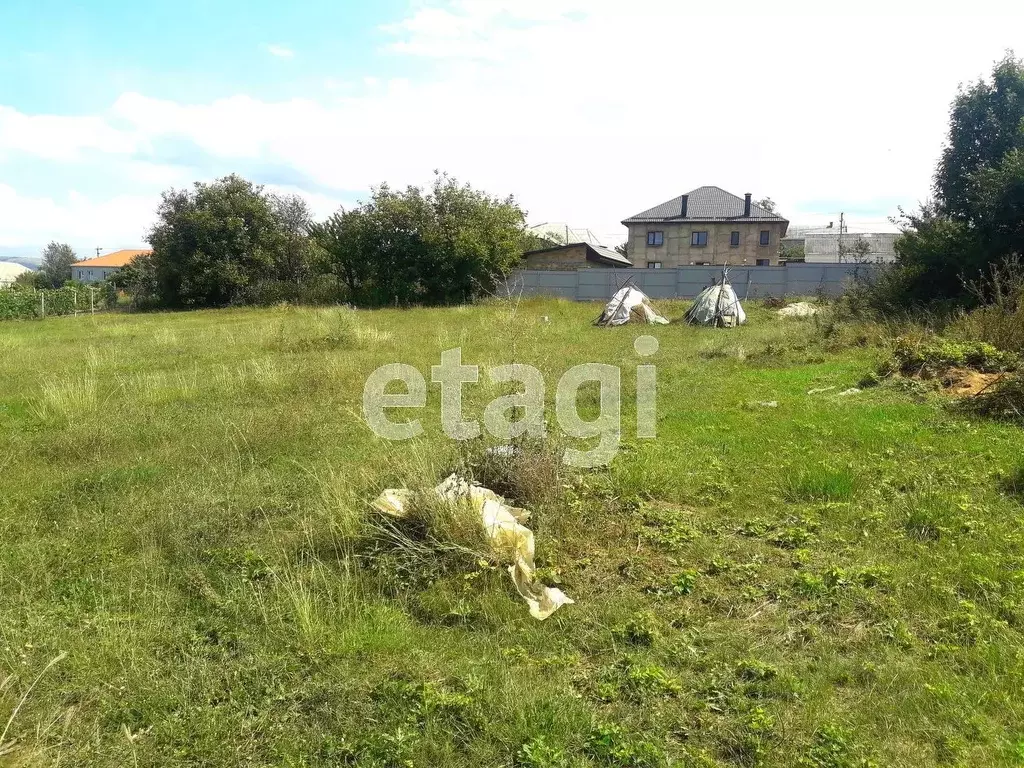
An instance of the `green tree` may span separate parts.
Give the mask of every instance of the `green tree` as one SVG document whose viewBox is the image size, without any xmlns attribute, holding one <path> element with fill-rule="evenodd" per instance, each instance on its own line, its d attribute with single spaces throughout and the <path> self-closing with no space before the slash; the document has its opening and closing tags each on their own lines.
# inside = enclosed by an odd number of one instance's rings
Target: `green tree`
<svg viewBox="0 0 1024 768">
<path fill-rule="evenodd" d="M 131 306 L 136 309 L 143 309 L 157 306 L 160 302 L 160 296 L 155 259 L 152 255 L 140 255 L 120 270 L 116 276 L 116 286 L 129 295 Z"/>
<path fill-rule="evenodd" d="M 72 275 L 71 267 L 77 260 L 75 252 L 68 244 L 51 241 L 42 252 L 42 264 L 40 270 L 45 287 L 57 288 L 62 286 L 71 279 Z"/>
<path fill-rule="evenodd" d="M 371 301 L 372 280 L 374 273 L 373 265 L 366 259 L 366 255 L 372 252 L 376 245 L 371 236 L 371 219 L 362 208 L 349 212 L 342 209 L 323 222 L 312 224 L 310 230 L 312 244 L 323 254 L 326 270 L 336 275 L 351 301 L 362 304 Z"/>
<path fill-rule="evenodd" d="M 770 213 L 776 213 L 777 205 L 770 197 L 766 197 L 766 198 L 756 201 L 756 205 L 757 205 L 765 210 Z"/>
<path fill-rule="evenodd" d="M 974 208 L 982 229 L 986 248 L 991 254 L 1024 256 L 1024 150 L 1015 149 L 1008 152 L 996 166 L 983 170 L 976 175 L 978 198 Z"/>
<path fill-rule="evenodd" d="M 369 201 L 350 211 L 342 211 L 312 228 L 313 241 L 327 254 L 331 268 L 351 293 L 352 300 L 361 303 L 410 305 L 415 303 L 442 304 L 469 301 L 493 291 L 499 281 L 519 263 L 525 238 L 525 215 L 512 198 L 495 198 L 439 173 L 428 191 L 413 186 L 397 192 L 384 185 L 374 190 Z"/>
<path fill-rule="evenodd" d="M 221 306 L 246 301 L 246 288 L 256 282 L 276 277 L 278 268 L 289 262 L 286 233 L 264 189 L 234 174 L 208 184 L 196 183 L 191 190 L 171 190 L 164 193 L 158 211 L 158 222 L 150 232 L 149 241 L 153 247 L 153 264 L 157 296 L 161 304 L 169 306 Z"/>
<path fill-rule="evenodd" d="M 982 180 L 980 174 L 999 165 L 1007 154 L 1016 149 L 1024 149 L 1024 63 L 1009 53 L 994 66 L 990 80 L 980 80 L 957 94 L 950 111 L 950 125 L 947 141 L 934 178 L 934 191 L 939 211 L 956 219 L 973 222 L 978 220 Z"/>
<path fill-rule="evenodd" d="M 280 226 L 283 238 L 282 246 L 279 251 L 275 267 L 278 279 L 298 284 L 309 275 L 311 267 L 310 231 L 313 223 L 312 215 L 307 202 L 299 195 L 271 195 L 269 199 L 271 209 Z"/>
</svg>

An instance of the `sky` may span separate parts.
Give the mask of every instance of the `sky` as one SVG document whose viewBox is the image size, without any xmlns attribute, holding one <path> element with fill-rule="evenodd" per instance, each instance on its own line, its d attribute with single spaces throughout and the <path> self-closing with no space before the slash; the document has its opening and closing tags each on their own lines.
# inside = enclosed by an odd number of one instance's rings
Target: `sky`
<svg viewBox="0 0 1024 768">
<path fill-rule="evenodd" d="M 0 256 L 32 256 L 51 240 L 71 243 L 80 254 L 144 246 L 162 191 L 236 172 L 275 191 L 303 194 L 319 218 L 365 199 L 375 185 L 427 184 L 438 169 L 498 196 L 514 194 L 534 224 L 556 221 L 591 230 L 610 246 L 625 239 L 621 220 L 703 184 L 772 199 L 794 225 L 824 225 L 845 213 L 855 231 L 890 230 L 889 217 L 926 199 L 956 88 L 986 74 L 1008 48 L 1024 54 L 1024 2 L 891 0 L 838 4 L 789 0 L 697 4 L 681 0 L 181 0 L 0 0 Z"/>
</svg>

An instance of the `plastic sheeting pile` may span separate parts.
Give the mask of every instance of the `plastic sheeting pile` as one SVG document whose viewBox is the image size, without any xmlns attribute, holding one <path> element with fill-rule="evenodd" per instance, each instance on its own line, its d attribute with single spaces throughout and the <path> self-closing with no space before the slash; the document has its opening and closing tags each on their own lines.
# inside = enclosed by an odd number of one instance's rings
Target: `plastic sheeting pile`
<svg viewBox="0 0 1024 768">
<path fill-rule="evenodd" d="M 713 285 L 704 289 L 697 297 L 685 316 L 685 321 L 691 324 L 730 326 L 741 325 L 746 322 L 746 315 L 734 290 L 729 283 L 724 281 L 721 285 Z"/>
<path fill-rule="evenodd" d="M 640 290 L 631 286 L 626 286 L 618 291 L 608 303 L 597 324 L 603 326 L 619 326 L 627 323 L 634 318 L 650 324 L 661 324 L 666 325 L 670 322 L 655 311 L 651 305 L 648 297 Z"/>
<path fill-rule="evenodd" d="M 502 553 L 509 552 L 514 556 L 514 564 L 507 568 L 518 592 L 528 604 L 531 615 L 538 620 L 546 619 L 563 606 L 575 602 L 558 589 L 546 586 L 535 579 L 535 544 L 533 532 L 523 524 L 530 517 L 528 511 L 507 505 L 504 499 L 488 489 L 468 482 L 453 474 L 434 489 L 438 497 L 454 504 L 467 504 L 480 515 L 481 522 L 496 552 Z M 407 489 L 388 489 L 383 492 L 373 505 L 381 512 L 399 518 L 405 518 L 414 492 Z"/>
<path fill-rule="evenodd" d="M 778 310 L 777 314 L 782 317 L 801 318 L 805 318 L 810 317 L 818 313 L 820 308 L 808 302 L 797 302 Z"/>
</svg>

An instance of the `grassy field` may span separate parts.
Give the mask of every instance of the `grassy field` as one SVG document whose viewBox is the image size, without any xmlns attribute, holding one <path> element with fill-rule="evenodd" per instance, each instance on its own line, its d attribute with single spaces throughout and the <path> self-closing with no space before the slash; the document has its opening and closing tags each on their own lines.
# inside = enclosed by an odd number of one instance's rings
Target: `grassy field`
<svg viewBox="0 0 1024 768">
<path fill-rule="evenodd" d="M 728 331 L 685 327 L 597 329 L 590 325 L 598 306 L 533 300 L 520 305 L 376 312 L 294 308 L 65 318 L 0 326 L 0 765 L 567 766 L 1024 766 L 1024 513 L 1012 479 L 1021 473 L 1022 433 L 1012 426 L 966 421 L 944 409 L 941 397 L 897 382 L 843 397 L 880 359 L 874 331 L 785 320 L 754 306 L 749 327 Z M 430 385 L 422 439 L 390 444 L 373 437 L 360 416 L 363 382 L 381 363 L 408 362 L 429 377 L 443 350 L 460 346 L 464 364 L 531 363 L 544 371 L 551 399 L 558 376 L 578 362 L 609 363 L 623 367 L 623 448 L 610 468 L 521 477 L 544 575 L 577 601 L 545 622 L 535 622 L 496 563 L 392 547 L 374 524 L 368 503 L 385 487 L 429 487 L 477 447 L 454 443 L 441 436 L 438 387 Z M 658 440 L 634 439 L 634 368 L 644 361 L 658 365 Z M 499 389 L 485 383 L 466 390 L 466 412 L 476 419 Z M 658 355 L 641 361 L 632 343 L 643 332 L 660 338 Z M 658 306 L 678 319 L 682 303 Z M 596 398 L 588 389 L 581 400 L 594 413 Z"/>
</svg>

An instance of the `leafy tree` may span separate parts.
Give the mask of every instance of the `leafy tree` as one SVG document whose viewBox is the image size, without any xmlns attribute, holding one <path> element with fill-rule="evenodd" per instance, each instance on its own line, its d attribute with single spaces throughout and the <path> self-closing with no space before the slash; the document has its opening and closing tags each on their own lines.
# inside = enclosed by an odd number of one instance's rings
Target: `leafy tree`
<svg viewBox="0 0 1024 768">
<path fill-rule="evenodd" d="M 130 297 L 132 307 L 137 309 L 153 307 L 160 303 L 160 298 L 155 258 L 151 255 L 141 255 L 117 272 L 116 279 L 117 287 L 126 292 Z"/>
<path fill-rule="evenodd" d="M 71 267 L 77 260 L 76 254 L 69 244 L 51 241 L 43 251 L 40 272 L 43 279 L 44 287 L 57 288 L 62 286 L 71 279 L 72 275 Z"/>
<path fill-rule="evenodd" d="M 780 249 L 780 259 L 792 262 L 803 262 L 805 259 L 805 247 L 802 241 L 800 245 L 790 245 L 783 243 Z"/>
<path fill-rule="evenodd" d="M 853 263 L 860 264 L 867 263 L 869 259 L 870 244 L 865 240 L 860 237 L 846 240 L 841 240 L 839 244 L 838 255 L 839 262 L 844 263 Z"/>
<path fill-rule="evenodd" d="M 375 247 L 371 235 L 370 217 L 361 208 L 348 213 L 342 209 L 323 222 L 312 224 L 310 230 L 312 243 L 324 254 L 327 270 L 335 274 L 348 293 L 350 299 L 358 303 L 369 301 L 369 292 L 374 272 L 373 265 L 364 257 Z"/>
<path fill-rule="evenodd" d="M 278 279 L 293 282 L 297 284 L 309 275 L 311 264 L 310 230 L 313 223 L 312 215 L 307 202 L 299 195 L 271 195 L 269 200 L 273 214 L 279 223 L 284 238 L 275 267 Z"/>
<path fill-rule="evenodd" d="M 766 197 L 766 198 L 756 201 L 756 204 L 765 210 L 770 213 L 776 213 L 777 205 L 770 197 Z"/>
<path fill-rule="evenodd" d="M 972 222 L 977 220 L 982 192 L 980 174 L 999 165 L 1004 157 L 1014 149 L 1024 149 L 1024 63 L 1009 53 L 994 66 L 990 81 L 980 80 L 967 89 L 961 88 L 952 105 L 948 138 L 934 180 L 934 191 L 940 212 L 957 219 Z"/>
<path fill-rule="evenodd" d="M 615 246 L 615 251 L 625 258 L 629 259 L 629 254 L 628 250 L 629 242 L 627 241 Z"/>
<path fill-rule="evenodd" d="M 192 190 L 172 190 L 165 192 L 158 210 L 158 222 L 150 232 L 149 239 L 154 252 L 152 257 L 157 296 L 161 304 L 171 306 L 221 306 L 245 301 L 245 289 L 256 281 L 275 277 L 282 265 L 290 264 L 287 245 L 288 237 L 270 200 L 261 187 L 234 174 L 208 184 L 196 183 Z"/>
<path fill-rule="evenodd" d="M 996 166 L 981 171 L 975 176 L 978 198 L 974 208 L 979 225 L 983 229 L 984 243 L 990 253 L 997 254 L 1024 256 L 1024 149 L 1013 149 Z"/>
<path fill-rule="evenodd" d="M 442 174 L 438 174 L 428 191 L 413 186 L 397 192 L 385 185 L 375 189 L 369 201 L 350 211 L 342 211 L 312 228 L 313 241 L 326 253 L 332 270 L 350 291 L 353 300 L 360 303 L 409 305 L 417 303 L 438 304 L 465 302 L 490 292 L 519 262 L 525 237 L 525 215 L 512 198 L 497 199 Z"/>
</svg>

